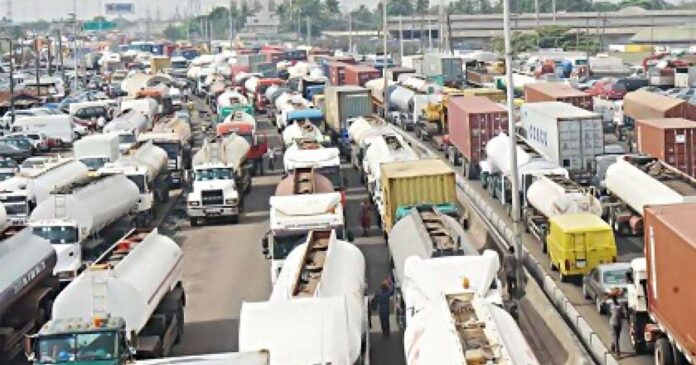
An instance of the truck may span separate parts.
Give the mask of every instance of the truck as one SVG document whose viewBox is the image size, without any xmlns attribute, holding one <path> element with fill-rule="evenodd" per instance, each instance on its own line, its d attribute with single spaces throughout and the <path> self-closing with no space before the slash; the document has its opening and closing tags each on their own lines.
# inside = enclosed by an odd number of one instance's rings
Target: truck
<svg viewBox="0 0 696 365">
<path fill-rule="evenodd" d="M 102 167 L 105 163 L 113 162 L 118 159 L 120 155 L 119 144 L 119 135 L 115 133 L 105 133 L 103 134 L 97 134 L 89 135 L 75 142 L 73 147 L 74 157 L 86 165 L 90 171 L 95 171 Z"/>
<path fill-rule="evenodd" d="M 288 117 L 289 113 L 299 110 L 303 110 L 311 108 L 311 103 L 302 97 L 300 93 L 296 92 L 290 92 L 280 95 L 275 102 L 275 112 L 276 110 L 275 123 L 279 132 L 289 125 Z"/>
<path fill-rule="evenodd" d="M 432 205 L 425 205 L 409 210 L 407 214 L 400 218 L 393 226 L 388 239 L 389 259 L 394 280 L 395 296 L 395 308 L 397 323 L 401 328 L 405 328 L 405 310 L 401 294 L 401 287 L 404 282 L 404 265 L 407 258 L 413 256 L 424 258 L 470 255 L 475 256 L 479 254 L 477 249 L 469 242 L 464 229 L 457 220 L 440 212 Z"/>
<path fill-rule="evenodd" d="M 233 133 L 245 139 L 250 145 L 250 149 L 247 155 L 247 159 L 253 162 L 253 166 L 251 171 L 254 176 L 257 172 L 263 176 L 263 157 L 268 151 L 268 137 L 265 132 L 260 132 L 257 128 L 256 119 L 252 116 L 241 111 L 237 111 L 226 118 L 224 122 L 216 126 L 216 134 L 218 138 L 224 138 Z"/>
<path fill-rule="evenodd" d="M 298 120 L 284 129 L 282 135 L 283 142 L 285 147 L 288 147 L 293 144 L 298 140 L 309 141 L 320 143 L 331 142 L 327 140 L 318 127 L 309 121 L 305 120 Z"/>
<path fill-rule="evenodd" d="M 270 365 L 270 354 L 264 350 L 249 352 L 230 352 L 183 356 L 169 357 L 162 359 L 155 359 L 136 361 L 136 365 Z"/>
<path fill-rule="evenodd" d="M 122 173 L 137 186 L 139 191 L 139 198 L 137 206 L 137 214 L 136 221 L 139 225 L 143 226 L 152 222 L 155 212 L 155 205 L 168 201 L 171 184 L 171 179 L 167 167 L 167 155 L 165 151 L 151 143 L 147 143 L 134 150 L 130 155 L 122 157 L 112 163 L 108 163 L 98 170 L 101 173 L 112 174 Z"/>
<path fill-rule="evenodd" d="M 369 364 L 368 302 L 365 296 L 365 259 L 361 251 L 354 244 L 338 239 L 336 232 L 331 230 L 315 230 L 308 233 L 306 241 L 293 249 L 288 255 L 268 301 L 255 303 L 247 302 L 242 304 L 239 328 L 239 351 L 251 351 L 266 350 L 271 353 L 270 365 L 301 365 L 322 363 L 341 364 Z"/>
<path fill-rule="evenodd" d="M 197 225 L 200 219 L 219 217 L 229 217 L 233 223 L 238 222 L 239 215 L 243 209 L 243 195 L 249 193 L 251 189 L 251 163 L 246 159 L 251 146 L 243 137 L 232 134 L 218 142 L 210 142 L 206 141 L 202 147 L 193 157 L 193 185 L 187 199 L 187 214 L 192 226 Z"/>
<path fill-rule="evenodd" d="M 53 271 L 63 283 L 73 280 L 84 267 L 84 262 L 94 259 L 105 246 L 122 234 L 122 228 L 130 226 L 130 214 L 137 206 L 139 195 L 138 187 L 122 174 L 103 174 L 88 177 L 52 191 L 51 196 L 38 205 L 31 214 L 29 224 L 33 233 L 47 239 L 53 246 L 57 254 L 57 263 Z"/>
<path fill-rule="evenodd" d="M 407 121 L 412 120 L 412 114 L 414 109 L 413 100 L 417 92 L 407 87 L 397 85 L 388 96 L 390 108 L 388 118 L 393 123 L 399 126 L 403 129 L 409 130 L 413 129 L 413 125 Z"/>
<path fill-rule="evenodd" d="M 607 170 L 603 184 L 609 194 L 602 199 L 604 215 L 611 226 L 618 235 L 635 235 L 643 233 L 643 214 L 645 206 L 696 202 L 696 179 L 653 157 L 642 155 L 627 155 L 620 157 Z"/>
<path fill-rule="evenodd" d="M 486 146 L 490 139 L 508 129 L 508 114 L 505 108 L 487 98 L 480 96 L 473 96 L 469 97 L 455 97 L 447 99 L 446 108 L 446 123 L 449 140 L 452 148 L 448 148 L 448 159 L 456 166 L 462 164 L 464 176 L 470 179 L 477 179 L 480 175 L 480 162 L 486 160 Z"/>
<path fill-rule="evenodd" d="M 347 156 L 350 152 L 350 140 L 347 132 L 349 119 L 363 116 L 367 116 L 372 114 L 370 91 L 366 88 L 354 86 L 333 86 L 325 88 L 326 117 L 324 130 L 331 138 L 334 145 L 338 146 L 344 156 Z"/>
<path fill-rule="evenodd" d="M 299 81 L 298 90 L 306 100 L 312 100 L 314 95 L 323 94 L 326 87 L 328 83 L 328 77 L 321 75 L 309 75 L 305 76 L 302 76 Z"/>
<path fill-rule="evenodd" d="M 601 218 L 603 212 L 601 202 L 596 197 L 593 189 L 582 186 L 563 175 L 548 174 L 539 176 L 529 187 L 526 194 L 526 201 L 522 210 L 522 217 L 526 231 L 532 233 L 542 244 L 543 252 L 546 252 L 546 238 L 549 232 L 549 218 L 560 215 L 575 213 L 591 213 Z"/>
<path fill-rule="evenodd" d="M 379 199 L 376 203 L 380 214 L 383 231 L 388 234 L 399 217 L 405 216 L 414 207 L 425 205 L 434 206 L 439 212 L 459 218 L 459 210 L 457 204 L 455 171 L 440 159 L 423 159 L 421 160 L 391 161 L 380 165 L 380 190 Z"/>
<path fill-rule="evenodd" d="M 178 187 L 182 186 L 184 179 L 184 171 L 191 166 L 191 146 L 188 142 L 191 135 L 190 127 L 184 121 L 181 125 L 182 129 L 156 132 L 155 131 L 143 133 L 138 136 L 138 144 L 141 145 L 151 141 L 154 145 L 162 149 L 167 153 L 168 159 L 168 168 L 173 186 Z"/>
<path fill-rule="evenodd" d="M 59 115 L 42 115 L 23 117 L 15 121 L 12 127 L 12 132 L 27 132 L 42 133 L 48 137 L 56 140 L 62 146 L 70 146 L 77 137 L 76 133 L 73 126 L 73 117 L 61 114 Z"/>
<path fill-rule="evenodd" d="M 412 256 L 406 258 L 404 265 L 404 280 L 401 288 L 406 314 L 406 328 L 404 334 L 404 350 L 407 364 L 414 365 L 422 363 L 435 364 L 498 364 L 535 365 L 539 363 L 513 316 L 503 308 L 496 275 L 500 267 L 499 257 L 495 251 L 487 250 L 481 255 L 427 258 Z"/>
<path fill-rule="evenodd" d="M 579 108 L 584 109 L 589 111 L 593 111 L 593 98 L 592 96 L 569 85 L 562 83 L 535 82 L 524 85 L 524 98 L 526 103 L 549 102 L 555 101 L 570 104 Z"/>
<path fill-rule="evenodd" d="M 383 134 L 373 140 L 365 152 L 361 170 L 361 181 L 367 185 L 367 189 L 381 215 L 382 202 L 381 175 L 382 171 L 381 166 L 384 163 L 399 161 L 411 161 L 418 160 L 419 156 L 411 146 L 406 143 L 401 135 L 396 132 L 392 132 Z"/>
<path fill-rule="evenodd" d="M 462 87 L 465 82 L 463 71 L 464 67 L 462 58 L 458 56 L 430 53 L 424 55 L 423 64 L 423 75 L 427 78 L 435 81 L 438 83 L 453 87 Z"/>
<path fill-rule="evenodd" d="M 158 103 L 155 99 L 149 98 L 141 98 L 139 99 L 126 99 L 122 100 L 119 109 L 121 110 L 116 115 L 123 115 L 127 114 L 131 111 L 137 111 L 145 117 L 147 121 L 147 129 L 152 128 L 155 121 L 158 117 L 158 110 L 159 108 Z"/>
<path fill-rule="evenodd" d="M 54 189 L 66 186 L 87 177 L 89 172 L 87 166 L 78 160 L 67 158 L 62 158 L 45 164 L 39 168 L 22 172 L 0 183 L 0 201 L 4 206 L 9 224 L 16 227 L 26 226 L 30 215 L 36 206 L 48 198 Z"/>
<path fill-rule="evenodd" d="M 693 332 L 693 322 L 685 320 L 679 313 L 687 313 L 692 308 L 694 289 L 689 280 L 696 273 L 691 263 L 696 254 L 695 248 L 693 222 L 689 219 L 696 211 L 696 203 L 682 204 L 654 205 L 645 208 L 645 230 L 644 234 L 645 248 L 645 256 L 632 260 L 627 289 L 630 341 L 637 352 L 645 352 L 650 344 L 654 350 L 655 364 L 663 365 L 692 364 L 696 363 L 696 341 L 688 334 Z"/>
<path fill-rule="evenodd" d="M 137 142 L 139 134 L 150 128 L 148 118 L 138 110 L 130 110 L 117 116 L 103 128 L 102 133 L 116 133 L 119 137 L 119 150 L 121 153 L 125 153 L 133 147 Z"/>
<path fill-rule="evenodd" d="M 361 170 L 366 151 L 372 141 L 380 137 L 385 134 L 394 132 L 394 130 L 389 126 L 385 120 L 374 115 L 355 118 L 349 121 L 348 134 L 352 142 L 350 160 L 354 168 Z"/>
<path fill-rule="evenodd" d="M 112 245 L 86 270 L 65 288 L 55 299 L 50 321 L 28 340 L 27 353 L 32 364 L 39 365 L 67 362 L 77 365 L 84 365 L 107 361 L 124 365 L 131 362 L 136 358 L 153 358 L 167 356 L 183 334 L 186 297 L 182 283 L 183 251 L 172 239 L 154 230 L 132 230 Z"/>
<path fill-rule="evenodd" d="M 256 85 L 254 92 L 254 104 L 257 111 L 261 112 L 265 111 L 269 104 L 269 100 L 266 96 L 266 92 L 270 87 L 275 86 L 280 86 L 284 84 L 284 80 L 277 78 L 261 78 Z"/>
<path fill-rule="evenodd" d="M 271 281 L 274 285 L 285 260 L 292 249 L 306 241 L 307 235 L 311 230 L 318 230 L 331 229 L 336 231 L 339 238 L 345 237 L 344 223 L 344 214 L 341 194 L 336 192 L 332 189 L 328 192 L 301 192 L 291 195 L 278 195 L 270 197 L 270 228 L 261 243 L 264 256 L 271 262 Z M 302 191 L 302 185 L 295 191 Z M 303 174 L 295 172 L 295 177 Z"/>
<path fill-rule="evenodd" d="M 244 111 L 253 116 L 253 108 L 246 97 L 237 91 L 233 90 L 227 90 L 219 95 L 216 100 L 216 109 L 217 117 L 216 121 L 219 122 L 223 121 L 227 116 L 238 110 Z"/>
<path fill-rule="evenodd" d="M 636 121 L 635 138 L 637 152 L 651 155 L 687 174 L 692 177 L 696 177 L 696 124 L 694 121 L 681 118 L 663 118 L 659 119 L 640 119 Z"/>
<path fill-rule="evenodd" d="M 686 117 L 687 107 L 687 102 L 681 99 L 671 97 L 651 92 L 639 90 L 634 92 L 627 93 L 623 100 L 622 111 L 620 114 L 623 118 L 619 122 L 617 126 L 617 136 L 621 139 L 627 139 L 630 143 L 633 139 L 633 135 L 636 120 L 658 118 L 682 118 Z"/>
<path fill-rule="evenodd" d="M 0 286 L 0 329 L 3 333 L 0 337 L 0 362 L 7 364 L 21 353 L 25 336 L 35 333 L 50 317 L 52 303 L 59 290 L 59 283 L 53 272 L 57 260 L 55 251 L 49 242 L 41 237 L 35 235 L 28 229 L 24 229 L 13 236 L 4 240 L 0 246 L 0 265 L 3 269 L 3 280 Z"/>
<path fill-rule="evenodd" d="M 530 145 L 551 161 L 566 169 L 570 174 L 570 178 L 584 185 L 589 185 L 592 178 L 592 167 L 595 157 L 604 154 L 604 145 L 603 124 L 601 115 L 561 102 L 541 102 L 537 103 L 527 103 L 522 106 L 521 111 L 522 126 L 526 133 L 526 138 Z"/>
<path fill-rule="evenodd" d="M 325 115 L 323 111 L 312 106 L 308 108 L 302 109 L 298 109 L 292 110 L 288 112 L 285 119 L 286 127 L 291 125 L 299 121 L 308 121 L 320 128 L 325 119 Z"/>
<path fill-rule="evenodd" d="M 331 180 L 334 186 L 335 190 L 343 192 L 346 185 L 341 173 L 340 158 L 339 149 L 334 147 L 325 147 L 318 143 L 305 140 L 300 140 L 286 148 L 283 158 L 284 168 L 286 173 L 290 173 L 299 168 L 312 168 L 317 172 Z"/>
</svg>

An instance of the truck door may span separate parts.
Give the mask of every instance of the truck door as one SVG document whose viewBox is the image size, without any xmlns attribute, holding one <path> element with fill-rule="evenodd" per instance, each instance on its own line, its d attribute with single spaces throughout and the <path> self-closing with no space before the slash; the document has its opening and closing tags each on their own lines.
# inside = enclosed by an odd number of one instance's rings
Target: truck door
<svg viewBox="0 0 696 365">
<path fill-rule="evenodd" d="M 573 257 L 577 268 L 584 269 L 587 265 L 587 247 L 585 233 L 575 233 L 571 235 L 572 244 L 570 248 L 572 252 L 570 257 Z"/>
</svg>

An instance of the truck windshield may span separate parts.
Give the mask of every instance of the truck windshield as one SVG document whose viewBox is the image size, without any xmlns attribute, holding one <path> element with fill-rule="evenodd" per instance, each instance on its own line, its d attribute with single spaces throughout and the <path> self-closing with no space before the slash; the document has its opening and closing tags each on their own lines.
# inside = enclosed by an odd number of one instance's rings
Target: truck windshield
<svg viewBox="0 0 696 365">
<path fill-rule="evenodd" d="M 81 158 L 80 161 L 84 163 L 87 167 L 89 171 L 95 171 L 104 166 L 104 164 L 110 159 L 103 157 L 93 157 L 91 158 Z"/>
<path fill-rule="evenodd" d="M 14 176 L 16 174 L 13 172 L 0 172 L 0 181 L 3 181 L 8 179 Z"/>
<path fill-rule="evenodd" d="M 299 245 L 305 242 L 307 238 L 307 233 L 301 233 L 285 236 L 278 236 L 274 237 L 273 252 L 273 258 L 277 260 L 281 259 L 285 259 L 292 250 Z"/>
<path fill-rule="evenodd" d="M 48 240 L 53 244 L 67 244 L 76 243 L 78 239 L 77 231 L 75 227 L 65 226 L 41 226 L 33 228 L 33 233 Z"/>
<path fill-rule="evenodd" d="M 83 333 L 58 336 L 40 337 L 38 341 L 38 362 L 45 364 L 50 364 L 71 363 L 77 361 L 96 361 L 111 360 L 117 358 L 117 343 L 118 337 L 115 332 L 106 332 Z"/>
<path fill-rule="evenodd" d="M 14 203 L 10 204 L 6 203 L 4 205 L 6 212 L 8 216 L 22 215 L 26 215 L 28 210 L 27 205 L 24 201 L 20 203 Z"/>
<path fill-rule="evenodd" d="M 176 159 L 179 152 L 179 145 L 175 143 L 155 143 L 155 145 L 163 149 L 167 153 L 168 159 L 172 160 Z"/>
<path fill-rule="evenodd" d="M 187 61 L 175 61 L 171 62 L 172 69 L 187 69 L 188 67 Z"/>
<path fill-rule="evenodd" d="M 226 168 L 216 168 L 214 169 L 203 169 L 195 171 L 195 181 L 223 180 L 229 180 L 233 178 L 232 169 Z"/>
<path fill-rule="evenodd" d="M 144 175 L 127 175 L 128 179 L 132 181 L 138 188 L 141 194 L 146 192 L 146 180 Z"/>
<path fill-rule="evenodd" d="M 119 143 L 122 144 L 130 143 L 134 143 L 136 142 L 135 135 L 131 133 L 127 133 L 129 134 L 120 134 L 119 137 Z"/>
</svg>

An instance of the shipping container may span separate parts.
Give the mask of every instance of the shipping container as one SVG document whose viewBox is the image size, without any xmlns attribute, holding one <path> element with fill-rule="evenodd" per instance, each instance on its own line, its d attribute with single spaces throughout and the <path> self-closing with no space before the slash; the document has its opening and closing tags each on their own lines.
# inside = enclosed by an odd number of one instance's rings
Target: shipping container
<svg viewBox="0 0 696 365">
<path fill-rule="evenodd" d="M 424 55 L 414 55 L 412 56 L 404 56 L 401 62 L 401 66 L 409 68 L 414 69 L 416 74 L 423 74 L 423 65 Z"/>
<path fill-rule="evenodd" d="M 654 156 L 681 171 L 693 177 L 696 175 L 696 122 L 680 118 L 663 118 L 661 119 L 642 119 L 637 121 L 636 126 L 636 140 L 638 152 L 640 152 Z"/>
<path fill-rule="evenodd" d="M 696 273 L 696 225 L 693 220 L 696 215 L 696 204 L 667 205 L 649 206 L 645 208 L 645 222 L 644 238 L 647 275 L 647 300 L 650 317 L 659 324 L 659 328 L 669 336 L 661 338 L 662 344 L 668 339 L 677 346 L 671 346 L 667 341 L 666 346 L 687 354 L 692 364 L 696 359 L 696 322 L 690 316 L 694 311 L 696 300 L 696 287 L 693 283 Z M 658 340 L 655 347 L 657 352 L 666 350 Z M 680 354 L 669 351 L 674 359 L 678 359 Z M 673 363 L 687 363 L 682 361 Z"/>
<path fill-rule="evenodd" d="M 466 77 L 466 82 L 469 84 L 481 87 L 487 87 L 495 84 L 496 77 L 501 77 L 505 75 L 494 73 L 489 73 L 484 69 L 467 69 L 465 73 Z"/>
<path fill-rule="evenodd" d="M 582 184 L 589 184 L 592 174 L 592 165 L 596 156 L 604 154 L 604 141 L 602 119 L 601 115 L 566 103 L 558 102 L 541 102 L 537 103 L 526 103 L 521 108 L 522 126 L 526 133 L 526 137 L 531 146 L 540 152 L 551 161 L 568 170 L 572 179 Z"/>
<path fill-rule="evenodd" d="M 628 127 L 635 127 L 635 120 L 659 118 L 681 118 L 685 117 L 687 104 L 684 100 L 673 98 L 659 94 L 646 91 L 637 91 L 626 94 L 623 101 L 624 125 Z"/>
<path fill-rule="evenodd" d="M 387 69 L 387 78 L 391 81 L 395 82 L 399 81 L 399 76 L 404 75 L 408 75 L 410 74 L 415 75 L 416 73 L 415 69 L 406 67 L 392 67 Z"/>
<path fill-rule="evenodd" d="M 347 86 L 330 86 L 325 89 L 326 126 L 325 130 L 330 131 L 333 137 L 337 138 L 347 132 L 347 119 L 370 115 L 372 108 L 372 103 L 369 89 L 362 87 L 345 85 Z"/>
<path fill-rule="evenodd" d="M 463 96 L 480 96 L 485 97 L 497 103 L 504 103 L 506 99 L 505 91 L 495 88 L 468 88 L 455 92 L 455 94 Z"/>
<path fill-rule="evenodd" d="M 568 85 L 560 83 L 531 83 L 524 86 L 524 96 L 527 103 L 556 101 L 571 104 L 575 106 L 589 111 L 593 111 L 593 100 L 592 96 L 587 94 Z"/>
<path fill-rule="evenodd" d="M 330 85 L 335 86 L 341 86 L 345 84 L 345 67 L 347 64 L 340 62 L 333 62 L 329 64 L 329 79 Z"/>
<path fill-rule="evenodd" d="M 381 178 L 382 202 L 384 207 L 383 220 L 383 227 L 387 233 L 395 222 L 396 212 L 399 207 L 420 204 L 444 204 L 457 202 L 455 171 L 444 162 L 438 159 L 427 160 L 401 161 L 381 164 Z"/>
<path fill-rule="evenodd" d="M 486 145 L 488 141 L 508 128 L 508 114 L 505 108 L 487 98 L 480 96 L 467 96 L 465 97 L 455 97 L 450 99 L 447 105 L 447 125 L 449 136 L 449 140 L 455 150 L 449 152 L 450 159 L 456 166 L 461 155 L 464 174 L 471 179 L 477 179 L 480 171 L 479 162 L 486 159 Z"/>
<path fill-rule="evenodd" d="M 464 82 L 463 64 L 462 59 L 456 56 L 437 54 L 425 54 L 423 62 L 423 75 L 427 77 L 427 78 L 440 77 L 444 85 L 453 86 L 462 86 Z"/>
<path fill-rule="evenodd" d="M 345 75 L 345 85 L 365 86 L 368 81 L 381 77 L 380 71 L 375 68 L 371 66 L 363 65 L 357 64 L 359 65 L 347 65 L 344 67 Z"/>
</svg>

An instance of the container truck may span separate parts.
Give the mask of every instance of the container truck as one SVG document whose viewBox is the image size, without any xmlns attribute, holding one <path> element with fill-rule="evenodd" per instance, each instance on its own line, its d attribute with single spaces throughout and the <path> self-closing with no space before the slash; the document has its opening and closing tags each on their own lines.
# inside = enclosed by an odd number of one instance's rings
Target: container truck
<svg viewBox="0 0 696 365">
<path fill-rule="evenodd" d="M 690 335 L 694 330 L 694 322 L 683 316 L 693 310 L 694 287 L 691 281 L 696 273 L 692 260 L 696 257 L 695 242 L 696 233 L 692 218 L 696 212 L 696 203 L 671 205 L 652 205 L 645 208 L 645 257 L 634 259 L 631 264 L 632 268 L 628 286 L 629 330 L 631 342 L 636 351 L 645 352 L 650 344 L 654 349 L 655 364 L 662 365 L 692 364 L 696 363 L 696 340 Z"/>
<path fill-rule="evenodd" d="M 325 102 L 326 111 L 325 130 L 331 137 L 333 144 L 338 146 L 342 154 L 347 156 L 350 152 L 350 140 L 347 131 L 349 119 L 358 117 L 372 115 L 370 91 L 366 88 L 354 86 L 332 86 L 325 89 L 325 93 L 326 97 Z"/>
<path fill-rule="evenodd" d="M 589 185 L 592 178 L 592 167 L 596 156 L 604 154 L 604 140 L 602 119 L 601 115 L 562 102 L 525 103 L 521 109 L 522 126 L 526 133 L 527 140 L 531 146 L 541 153 L 551 161 L 566 169 L 570 174 L 570 178 L 584 185 Z"/>
<path fill-rule="evenodd" d="M 438 54 L 431 53 L 433 54 L 425 54 L 423 61 L 423 75 L 437 83 L 453 87 L 460 87 L 464 85 L 463 60 L 459 56 Z"/>
<path fill-rule="evenodd" d="M 437 159 L 425 159 L 423 160 L 399 161 L 391 161 L 380 165 L 380 190 L 379 201 L 375 204 L 378 206 L 381 217 L 383 231 L 389 233 L 399 217 L 403 216 L 415 205 L 431 205 L 436 206 L 438 211 L 448 215 L 460 216 L 457 205 L 455 171 L 445 163 Z"/>
<path fill-rule="evenodd" d="M 649 205 L 677 204 L 691 202 L 696 202 L 696 180 L 680 171 L 651 156 L 627 155 L 621 157 L 607 169 L 603 184 L 609 195 L 602 200 L 604 216 L 618 235 L 639 234 L 643 231 L 643 212 L 645 207 Z"/>
<path fill-rule="evenodd" d="M 546 238 L 549 232 L 549 218 L 559 215 L 584 212 L 593 214 L 602 217 L 602 206 L 599 200 L 595 197 L 593 189 L 582 186 L 562 175 L 547 174 L 539 176 L 529 187 L 526 194 L 526 203 L 522 211 L 522 215 L 526 231 L 532 233 L 542 244 L 544 253 L 546 250 Z"/>
<path fill-rule="evenodd" d="M 385 163 L 399 161 L 409 161 L 418 160 L 419 156 L 411 146 L 406 143 L 401 135 L 395 132 L 383 134 L 373 140 L 365 152 L 361 173 L 361 181 L 367 185 L 367 190 L 380 213 L 382 208 L 381 169 L 381 165 Z"/>
<path fill-rule="evenodd" d="M 329 84 L 332 86 L 341 86 L 345 85 L 345 68 L 347 65 L 347 63 L 341 62 L 329 62 L 329 75 L 328 73 L 329 80 Z"/>
<path fill-rule="evenodd" d="M 321 75 L 322 76 L 317 75 L 313 76 L 310 75 L 301 77 L 299 81 L 298 90 L 302 95 L 304 99 L 311 100 L 314 95 L 323 94 L 324 90 L 328 83 L 328 77 Z"/>
<path fill-rule="evenodd" d="M 487 98 L 480 96 L 472 96 L 470 97 L 456 97 L 449 99 L 446 105 L 448 135 L 451 147 L 448 152 L 449 159 L 455 166 L 461 164 L 466 178 L 475 179 L 480 176 L 480 162 L 486 160 L 486 146 L 488 141 L 508 128 L 508 114 L 505 108 Z"/>
<path fill-rule="evenodd" d="M 652 155 L 692 177 L 696 177 L 696 122 L 680 118 L 665 118 L 663 119 L 640 119 L 636 121 L 635 141 L 637 148 L 637 152 Z"/>
<path fill-rule="evenodd" d="M 249 144 L 244 138 L 233 134 L 218 142 L 210 143 L 206 141 L 203 146 L 195 155 L 193 159 L 193 185 L 187 199 L 187 211 L 191 224 L 195 226 L 200 219 L 219 217 L 229 217 L 234 223 L 238 222 L 239 215 L 243 209 L 243 195 L 249 193 L 251 189 L 251 164 L 247 159 L 247 154 L 251 148 Z"/>
<path fill-rule="evenodd" d="M 285 172 L 289 173 L 299 168 L 312 168 L 319 173 L 331 180 L 336 190 L 343 192 L 346 185 L 341 173 L 340 158 L 340 154 L 338 148 L 332 147 L 324 147 L 315 142 L 302 140 L 295 143 L 286 149 L 283 158 Z"/>
<path fill-rule="evenodd" d="M 306 242 L 294 248 L 288 255 L 268 301 L 255 303 L 246 302 L 242 304 L 239 329 L 239 351 L 268 350 L 271 354 L 270 365 L 300 365 L 326 363 L 345 365 L 369 363 L 368 305 L 365 295 L 365 260 L 363 254 L 354 244 L 337 239 L 336 232 L 328 230 L 317 230 L 309 232 Z"/>
<path fill-rule="evenodd" d="M 411 210 L 397 221 L 392 228 L 388 239 L 389 259 L 394 280 L 395 296 L 395 304 L 397 323 L 400 327 L 405 328 L 405 309 L 401 295 L 401 287 L 404 282 L 404 266 L 406 258 L 413 256 L 424 258 L 469 255 L 475 256 L 479 254 L 476 248 L 470 244 L 463 228 L 456 219 L 441 213 L 433 205 L 424 205 Z"/>
<path fill-rule="evenodd" d="M 31 233 L 30 229 L 25 229 L 0 243 L 0 265 L 3 279 L 0 285 L 0 332 L 0 362 L 7 364 L 21 353 L 25 336 L 35 333 L 50 317 L 52 303 L 59 290 L 59 283 L 53 272 L 56 262 L 56 252 L 48 241 Z"/>
<path fill-rule="evenodd" d="M 216 133 L 218 138 L 224 138 L 233 133 L 245 139 L 250 145 L 250 149 L 247 155 L 247 159 L 253 162 L 253 167 L 251 171 L 253 176 L 257 172 L 263 176 L 263 157 L 268 151 L 268 137 L 265 132 L 258 132 L 256 121 L 254 117 L 244 112 L 239 111 L 226 118 L 224 122 L 216 126 Z"/>
<path fill-rule="evenodd" d="M 371 66 L 362 64 L 357 64 L 355 65 L 348 65 L 344 66 L 345 78 L 345 84 L 364 87 L 367 82 L 373 79 L 381 77 L 381 72 L 375 68 Z"/>
<path fill-rule="evenodd" d="M 423 69 L 424 55 L 413 55 L 411 56 L 404 56 L 401 61 L 401 65 L 414 70 L 416 74 L 423 74 Z"/>
<path fill-rule="evenodd" d="M 119 135 L 116 133 L 106 133 L 104 134 L 96 134 L 87 136 L 75 142 L 73 146 L 74 157 L 86 165 L 90 171 L 95 171 L 102 167 L 105 163 L 113 162 L 118 159 L 120 155 L 119 144 Z"/>
<path fill-rule="evenodd" d="M 526 103 L 549 102 L 555 101 L 570 104 L 582 109 L 593 111 L 593 98 L 592 96 L 569 85 L 561 83 L 557 83 L 537 82 L 524 85 L 524 98 Z"/>
<path fill-rule="evenodd" d="M 404 334 L 404 350 L 407 364 L 496 364 L 535 365 L 539 363 L 512 315 L 502 308 L 502 301 L 498 292 L 500 286 L 495 277 L 500 267 L 499 258 L 495 251 L 487 250 L 480 256 L 466 256 L 427 258 L 412 256 L 405 260 L 402 290 L 406 311 L 406 328 Z"/>
<path fill-rule="evenodd" d="M 50 241 L 57 253 L 57 263 L 53 273 L 63 282 L 71 281 L 84 268 L 83 262 L 93 259 L 105 245 L 110 244 L 114 237 L 122 232 L 120 228 L 130 225 L 130 213 L 136 209 L 139 198 L 139 191 L 136 185 L 122 174 L 101 174 L 80 180 L 52 191 L 51 196 L 38 205 L 30 216 L 29 225 L 34 233 Z"/>
<path fill-rule="evenodd" d="M 623 101 L 622 112 L 623 119 L 619 121 L 617 128 L 617 134 L 619 138 L 632 140 L 636 120 L 659 118 L 682 118 L 686 116 L 687 102 L 681 99 L 674 98 L 656 93 L 645 91 L 634 91 L 626 94 Z"/>
<path fill-rule="evenodd" d="M 350 159 L 354 168 L 361 170 L 366 150 L 373 141 L 385 134 L 394 132 L 394 130 L 387 124 L 385 120 L 373 115 L 355 118 L 349 121 L 348 134 L 352 142 Z"/>
<path fill-rule="evenodd" d="M 339 238 L 345 237 L 344 224 L 344 214 L 341 194 L 331 191 L 326 193 L 320 193 L 304 192 L 291 195 L 275 196 L 270 197 L 270 229 L 261 242 L 264 256 L 271 261 L 271 282 L 275 284 L 287 255 L 296 247 L 306 241 L 308 233 L 313 230 L 335 230 Z"/>
<path fill-rule="evenodd" d="M 9 224 L 13 226 L 26 226 L 30 215 L 36 206 L 48 198 L 54 189 L 66 186 L 87 177 L 89 171 L 86 165 L 75 159 L 64 158 L 45 164 L 40 168 L 22 172 L 11 178 L 0 182 L 0 200 L 4 206 Z"/>
<path fill-rule="evenodd" d="M 136 221 L 139 225 L 143 226 L 151 223 L 154 217 L 156 204 L 160 204 L 168 200 L 171 182 L 167 167 L 167 155 L 165 151 L 151 143 L 147 143 L 134 150 L 131 155 L 122 157 L 113 163 L 106 163 L 99 171 L 100 173 L 115 174 L 119 173 L 123 174 L 137 186 L 139 191 L 139 198 L 137 206 L 137 216 Z"/>
<path fill-rule="evenodd" d="M 134 230 L 129 232 L 113 245 L 56 297 L 50 321 L 35 335 L 30 337 L 27 346 L 29 357 L 33 364 L 40 365 L 67 362 L 77 365 L 84 365 L 105 362 L 124 365 L 132 362 L 136 358 L 151 358 L 169 356 L 174 345 L 180 341 L 184 328 L 184 310 L 186 298 L 182 283 L 183 251 L 173 240 L 155 230 Z"/>
</svg>

